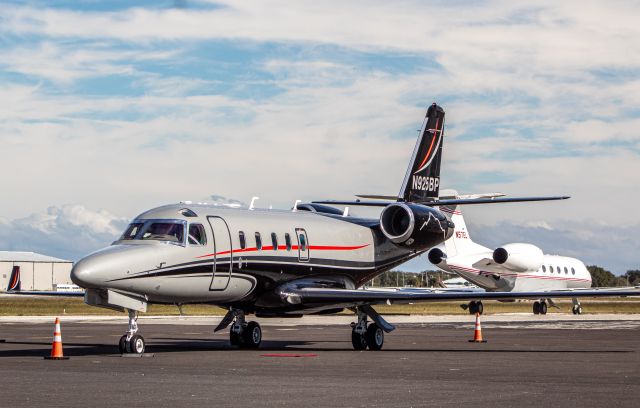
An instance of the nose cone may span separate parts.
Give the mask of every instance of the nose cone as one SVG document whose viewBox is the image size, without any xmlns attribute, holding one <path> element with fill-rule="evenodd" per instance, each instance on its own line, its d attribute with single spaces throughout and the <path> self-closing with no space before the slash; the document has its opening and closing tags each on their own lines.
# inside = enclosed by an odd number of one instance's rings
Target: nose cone
<svg viewBox="0 0 640 408">
<path fill-rule="evenodd" d="M 99 277 L 100 275 L 97 261 L 94 255 L 89 255 L 76 263 L 71 270 L 70 276 L 73 283 L 84 288 L 94 288 L 98 286 L 100 281 Z"/>
</svg>

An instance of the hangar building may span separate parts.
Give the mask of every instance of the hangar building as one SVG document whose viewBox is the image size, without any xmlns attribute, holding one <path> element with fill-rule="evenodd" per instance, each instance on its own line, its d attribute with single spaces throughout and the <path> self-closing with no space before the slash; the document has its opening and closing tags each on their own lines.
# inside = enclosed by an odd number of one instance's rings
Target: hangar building
<svg viewBox="0 0 640 408">
<path fill-rule="evenodd" d="M 20 267 L 21 290 L 29 291 L 33 290 L 52 291 L 56 290 L 57 285 L 67 285 L 72 284 L 70 277 L 73 262 L 56 258 L 32 252 L 4 251 L 0 251 L 0 291 L 6 291 L 14 267 Z"/>
</svg>

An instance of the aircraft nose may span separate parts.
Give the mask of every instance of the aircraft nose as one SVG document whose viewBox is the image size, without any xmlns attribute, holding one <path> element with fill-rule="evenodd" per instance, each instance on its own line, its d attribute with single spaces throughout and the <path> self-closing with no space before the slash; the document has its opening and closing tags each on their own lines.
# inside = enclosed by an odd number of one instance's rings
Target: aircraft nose
<svg viewBox="0 0 640 408">
<path fill-rule="evenodd" d="M 98 283 L 97 275 L 98 275 L 96 268 L 95 263 L 91 256 L 89 256 L 82 259 L 75 264 L 72 269 L 70 275 L 72 282 L 77 285 L 84 288 L 88 288 L 96 286 Z"/>
</svg>

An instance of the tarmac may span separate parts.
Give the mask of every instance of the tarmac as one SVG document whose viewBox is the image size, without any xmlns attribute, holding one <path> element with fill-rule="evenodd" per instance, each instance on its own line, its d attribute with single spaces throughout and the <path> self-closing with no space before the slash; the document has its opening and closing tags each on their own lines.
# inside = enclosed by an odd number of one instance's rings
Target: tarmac
<svg viewBox="0 0 640 408">
<path fill-rule="evenodd" d="M 383 351 L 353 351 L 350 340 L 350 316 L 307 317 L 300 319 L 262 319 L 263 343 L 259 350 L 236 350 L 228 344 L 228 332 L 213 334 L 213 328 L 220 318 L 163 317 L 139 319 L 140 332 L 148 342 L 145 357 L 123 358 L 117 351 L 117 341 L 126 329 L 126 319 L 118 317 L 62 317 L 62 334 L 67 361 L 49 361 L 42 358 L 50 353 L 54 317 L 0 317 L 0 337 L 7 341 L 0 344 L 0 378 L 3 384 L 0 406 L 15 407 L 138 406 L 169 407 L 457 407 L 531 406 L 638 407 L 640 398 L 640 316 L 636 315 L 484 315 L 482 322 L 484 344 L 472 343 L 474 321 L 472 316 L 390 316 L 398 330 L 386 335 Z"/>
</svg>

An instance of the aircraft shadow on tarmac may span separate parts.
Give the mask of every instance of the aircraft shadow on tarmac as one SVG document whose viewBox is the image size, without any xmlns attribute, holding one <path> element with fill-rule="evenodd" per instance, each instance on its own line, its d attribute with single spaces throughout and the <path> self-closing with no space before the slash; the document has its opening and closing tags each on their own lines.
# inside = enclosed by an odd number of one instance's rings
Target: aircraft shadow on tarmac
<svg viewBox="0 0 640 408">
<path fill-rule="evenodd" d="M 382 353 L 388 352 L 453 353 L 547 353 L 555 354 L 562 353 L 586 353 L 590 354 L 597 353 L 633 353 L 635 350 L 609 349 L 592 349 L 588 350 L 572 349 L 563 350 L 559 349 L 517 348 L 487 348 L 484 344 L 481 348 L 385 348 Z M 238 352 L 247 351 L 233 347 L 225 340 L 179 339 L 168 339 L 164 342 L 155 342 L 148 344 L 147 353 L 167 353 L 197 351 L 211 351 Z M 353 351 L 349 343 L 333 341 L 335 343 L 345 343 L 345 347 L 338 348 L 318 347 L 318 343 L 327 343 L 328 341 L 315 342 L 311 341 L 264 341 L 259 349 L 248 351 L 312 352 L 338 352 Z M 41 347 L 49 346 L 49 342 L 8 341 L 0 345 L 0 357 L 42 357 L 48 355 L 49 350 Z M 117 348 L 113 344 L 66 343 L 64 349 L 65 356 L 74 357 L 104 355 L 119 355 Z M 2 349 L 9 345 L 40 346 L 36 348 L 10 349 Z M 474 346 L 466 343 L 461 343 L 461 347 L 470 347 Z"/>
</svg>

